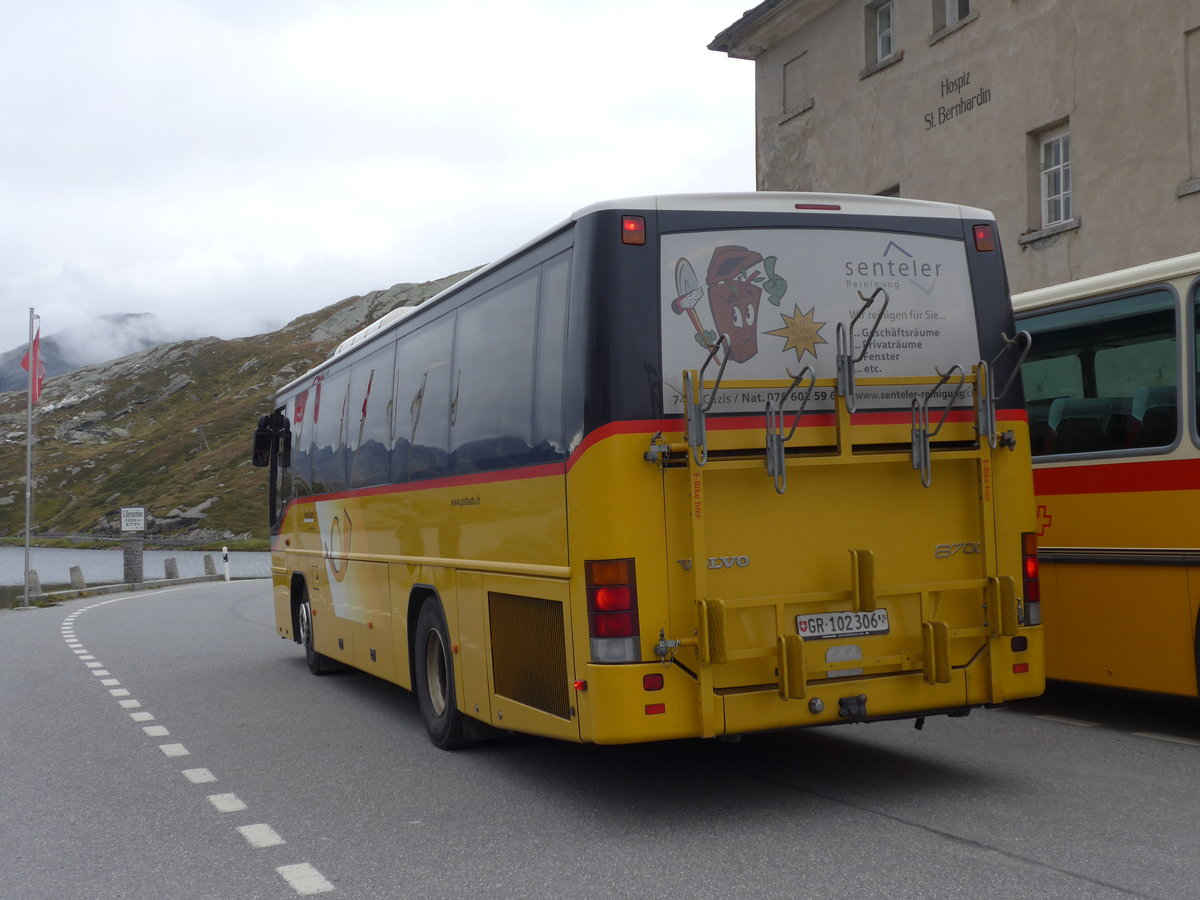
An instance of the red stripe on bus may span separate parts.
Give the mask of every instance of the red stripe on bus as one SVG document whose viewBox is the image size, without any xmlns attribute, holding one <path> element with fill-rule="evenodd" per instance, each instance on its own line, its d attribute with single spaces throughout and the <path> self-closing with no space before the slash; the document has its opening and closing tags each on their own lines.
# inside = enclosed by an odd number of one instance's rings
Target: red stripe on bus
<svg viewBox="0 0 1200 900">
<path fill-rule="evenodd" d="M 661 419 L 629 420 L 609 423 L 589 433 L 571 454 L 566 464 L 568 472 L 587 451 L 602 441 L 612 436 L 638 434 L 649 436 L 659 432 L 666 434 L 683 434 L 686 430 L 686 422 L 681 416 Z M 763 414 L 743 416 L 711 416 L 705 419 L 706 428 L 714 431 L 762 429 L 764 424 Z M 851 414 L 854 425 L 880 425 L 911 424 L 911 409 Z M 808 413 L 801 419 L 800 428 L 835 427 L 837 422 L 835 412 Z M 996 416 L 998 422 L 1027 422 L 1027 414 L 1023 408 L 997 409 Z M 966 409 L 953 411 L 946 420 L 952 422 L 974 422 L 976 412 Z"/>
<path fill-rule="evenodd" d="M 1168 460 L 1136 462 L 1115 461 L 1108 464 L 1069 466 L 1034 469 L 1035 493 L 1039 495 L 1102 493 L 1125 493 L 1149 491 L 1190 490 L 1200 489 L 1200 459 Z"/>
</svg>

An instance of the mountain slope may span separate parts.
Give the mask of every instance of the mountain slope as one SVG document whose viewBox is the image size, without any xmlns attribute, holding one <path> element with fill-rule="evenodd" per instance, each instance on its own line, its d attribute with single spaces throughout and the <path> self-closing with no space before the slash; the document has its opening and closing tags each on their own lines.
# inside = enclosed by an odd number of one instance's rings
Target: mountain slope
<svg viewBox="0 0 1200 900">
<path fill-rule="evenodd" d="M 35 425 L 34 483 L 35 496 L 34 532 L 118 532 L 122 506 L 146 505 L 149 532 L 221 540 L 266 536 L 266 476 L 249 464 L 252 436 L 258 416 L 269 411 L 272 392 L 326 358 L 341 340 L 396 307 L 416 305 L 461 278 L 465 272 L 433 282 L 397 285 L 387 290 L 354 297 L 294 320 L 278 332 L 231 340 L 208 338 L 167 344 L 47 380 Z M 19 535 L 24 529 L 25 391 L 0 394 L 0 537 Z"/>
<path fill-rule="evenodd" d="M 50 334 L 42 333 L 40 340 L 41 357 L 48 378 L 80 369 L 85 366 L 179 339 L 180 335 L 151 313 L 102 315 L 79 326 Z M 0 392 L 27 389 L 29 375 L 20 368 L 20 361 L 27 349 L 27 336 L 23 336 L 21 345 L 0 354 Z"/>
</svg>

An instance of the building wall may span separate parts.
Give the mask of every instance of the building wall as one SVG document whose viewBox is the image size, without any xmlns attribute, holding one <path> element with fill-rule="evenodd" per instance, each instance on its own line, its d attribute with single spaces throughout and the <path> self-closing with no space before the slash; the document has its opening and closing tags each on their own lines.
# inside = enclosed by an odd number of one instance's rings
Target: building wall
<svg viewBox="0 0 1200 900">
<path fill-rule="evenodd" d="M 970 14 L 961 25 L 934 34 L 934 0 L 893 0 L 896 61 L 868 74 L 867 0 L 785 0 L 758 6 L 714 41 L 713 48 L 756 61 L 757 180 L 759 189 L 883 193 L 898 186 L 900 195 L 991 208 L 997 215 L 1014 293 L 1200 249 L 1200 183 L 1188 184 L 1200 177 L 1200 0 L 972 0 Z M 1073 220 L 1060 228 L 1042 229 L 1036 132 L 1065 122 L 1071 135 Z"/>
</svg>

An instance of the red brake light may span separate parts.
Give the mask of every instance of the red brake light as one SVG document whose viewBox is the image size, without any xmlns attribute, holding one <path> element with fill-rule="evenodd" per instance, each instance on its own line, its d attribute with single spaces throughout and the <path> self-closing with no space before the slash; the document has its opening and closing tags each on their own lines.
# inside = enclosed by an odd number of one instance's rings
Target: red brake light
<svg viewBox="0 0 1200 900">
<path fill-rule="evenodd" d="M 622 243 L 628 245 L 644 245 L 646 241 L 646 222 L 644 217 L 628 215 L 622 217 Z"/>
<path fill-rule="evenodd" d="M 585 579 L 589 617 L 589 630 L 591 638 L 631 638 L 639 636 L 639 619 L 637 609 L 637 595 L 633 558 L 609 560 L 585 560 Z"/>
<path fill-rule="evenodd" d="M 1025 608 L 1024 625 L 1041 625 L 1039 566 L 1037 554 L 1037 537 L 1033 532 L 1022 533 L 1022 565 L 1024 610 Z"/>
<path fill-rule="evenodd" d="M 594 606 L 597 611 L 608 612 L 629 610 L 633 608 L 633 590 L 631 586 L 604 586 L 595 589 L 594 600 Z"/>
<path fill-rule="evenodd" d="M 643 688 L 647 691 L 655 691 L 662 690 L 664 686 L 664 676 L 660 673 L 651 673 L 643 676 Z"/>
<path fill-rule="evenodd" d="M 985 224 L 976 224 L 973 228 L 974 239 L 976 250 L 982 252 L 989 252 L 995 250 L 995 243 L 994 226 L 989 223 Z"/>
</svg>

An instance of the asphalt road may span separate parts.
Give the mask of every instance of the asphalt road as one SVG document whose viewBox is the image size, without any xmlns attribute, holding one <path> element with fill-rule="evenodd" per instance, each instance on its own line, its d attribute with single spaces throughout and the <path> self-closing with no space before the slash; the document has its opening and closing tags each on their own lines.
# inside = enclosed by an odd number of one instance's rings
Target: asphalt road
<svg viewBox="0 0 1200 900">
<path fill-rule="evenodd" d="M 0 612 L 0 896 L 5 900 L 93 898 L 435 898 L 690 897 L 1179 898 L 1200 896 L 1200 704 L 1194 701 L 1054 685 L 1046 697 L 957 719 L 931 718 L 919 733 L 908 723 L 880 723 L 745 737 L 738 743 L 695 741 L 606 749 L 509 736 L 449 754 L 428 744 L 411 694 L 349 670 L 318 679 L 308 674 L 300 648 L 275 637 L 267 581 L 242 581 L 68 602 L 52 609 Z"/>
</svg>

